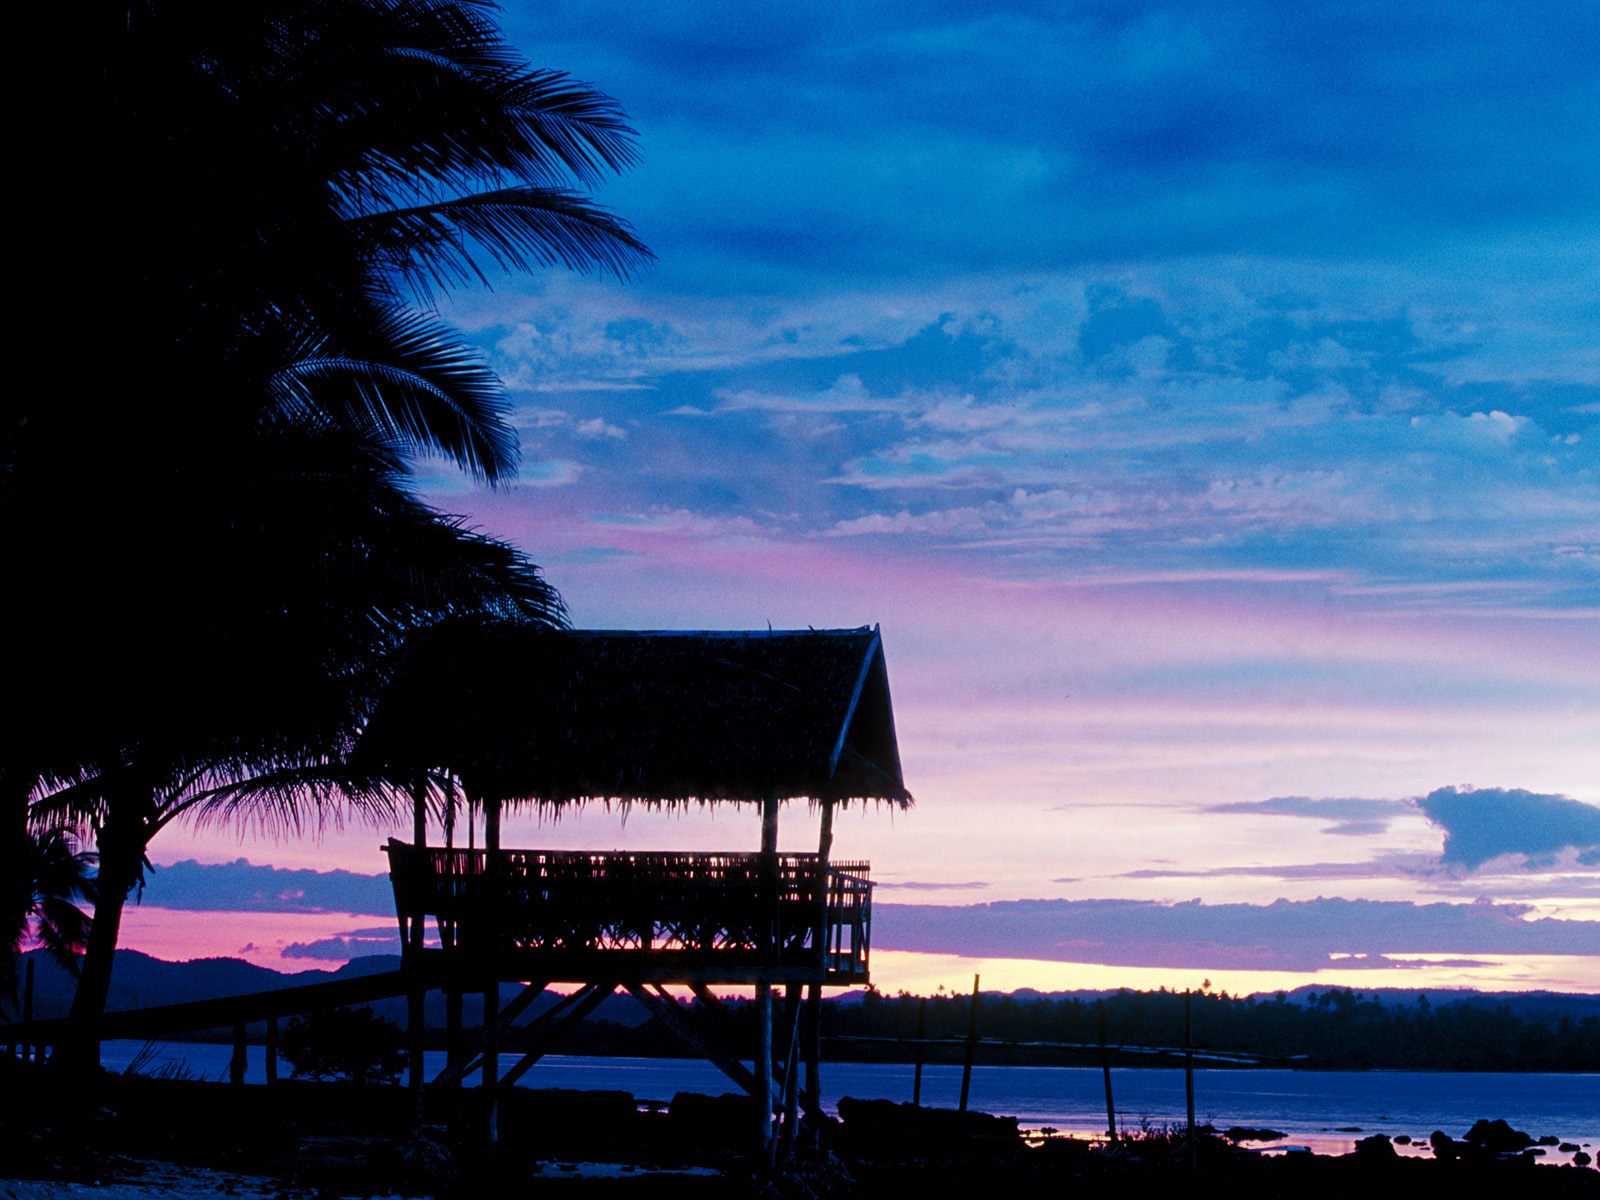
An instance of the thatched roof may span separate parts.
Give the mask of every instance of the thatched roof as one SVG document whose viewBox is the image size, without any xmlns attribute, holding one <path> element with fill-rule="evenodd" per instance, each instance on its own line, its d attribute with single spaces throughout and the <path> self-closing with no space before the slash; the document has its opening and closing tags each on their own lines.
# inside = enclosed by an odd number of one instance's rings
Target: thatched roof
<svg viewBox="0 0 1600 1200">
<path fill-rule="evenodd" d="M 551 630 L 504 624 L 442 626 L 415 640 L 363 739 L 360 758 L 454 771 L 475 797 L 557 804 L 592 800 L 652 804 L 759 801 L 764 797 L 912 802 L 902 779 L 882 643 L 878 629 L 737 632 Z"/>
</svg>

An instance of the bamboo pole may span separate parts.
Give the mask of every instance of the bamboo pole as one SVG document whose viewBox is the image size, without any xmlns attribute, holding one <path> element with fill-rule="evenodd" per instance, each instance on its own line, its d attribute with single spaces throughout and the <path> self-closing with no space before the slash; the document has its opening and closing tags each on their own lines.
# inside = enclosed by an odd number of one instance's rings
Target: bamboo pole
<svg viewBox="0 0 1600 1200">
<path fill-rule="evenodd" d="M 790 983 L 786 989 L 786 1023 L 788 1031 L 785 1069 L 783 1083 L 783 1122 L 779 1157 L 786 1162 L 794 1153 L 799 1112 L 799 1073 L 800 1028 L 805 1005 L 802 986 Z"/>
<path fill-rule="evenodd" d="M 497 797 L 485 797 L 485 881 L 487 902 L 483 910 L 487 925 L 484 949 L 482 1087 L 486 1103 L 486 1133 L 488 1142 L 495 1145 L 499 1140 L 498 1103 L 498 1042 L 496 1030 L 499 1014 L 498 956 L 500 951 L 500 940 L 497 926 L 494 887 L 499 875 L 497 859 L 500 851 L 501 804 Z"/>
<path fill-rule="evenodd" d="M 972 995 L 970 1004 L 968 1030 L 964 1045 L 963 1068 L 959 1107 L 961 1112 L 967 1112 L 974 1051 L 978 1037 L 979 975 L 975 974 Z"/>
<path fill-rule="evenodd" d="M 265 1045 L 264 1056 L 265 1060 L 266 1082 L 270 1087 L 278 1083 L 278 1018 L 272 1017 L 266 1021 Z"/>
<path fill-rule="evenodd" d="M 413 882 L 413 910 L 409 915 L 408 943 L 403 949 L 404 965 L 408 968 L 407 1009 L 408 1069 L 414 1121 L 420 1125 L 423 1118 L 424 1092 L 424 1044 L 425 998 L 422 968 L 422 959 L 425 942 L 426 903 L 421 899 L 421 887 L 425 876 L 427 845 L 427 778 L 420 772 L 412 782 L 413 816 L 413 840 L 417 877 Z"/>
<path fill-rule="evenodd" d="M 246 1034 L 245 1022 L 240 1021 L 233 1024 L 233 1050 L 230 1062 L 230 1082 L 233 1087 L 243 1087 L 247 1065 Z"/>
<path fill-rule="evenodd" d="M 777 902 L 778 898 L 777 849 L 778 800 L 776 794 L 770 794 L 763 800 L 760 854 L 762 891 L 760 899 L 760 918 L 762 959 L 767 966 L 775 965 L 778 953 Z M 769 1164 L 775 1147 L 773 1139 L 772 1070 L 773 1042 L 771 979 L 764 977 L 755 984 L 758 1030 L 758 1046 L 755 1065 L 757 1082 L 758 1118 L 758 1145 Z"/>
<path fill-rule="evenodd" d="M 829 867 L 833 837 L 834 802 L 825 799 L 821 806 L 818 852 L 818 922 L 814 936 L 819 968 L 826 971 L 830 932 L 828 927 Z M 807 1017 L 804 1040 L 806 1065 L 806 1108 L 813 1113 L 821 1112 L 821 1012 L 822 988 L 820 983 L 811 983 L 806 1002 Z"/>
<path fill-rule="evenodd" d="M 756 1071 L 756 1096 L 758 1112 L 758 1144 L 763 1155 L 769 1157 L 773 1143 L 772 1102 L 772 1070 L 773 1034 L 771 982 L 764 978 L 755 983 L 755 995 L 757 1007 L 758 1039 L 755 1065 Z"/>
<path fill-rule="evenodd" d="M 913 1106 L 920 1108 L 925 1049 L 923 1040 L 926 1034 L 927 997 L 922 997 L 919 1002 L 914 1061 Z"/>
<path fill-rule="evenodd" d="M 1194 1066 L 1192 1032 L 1192 989 L 1186 989 L 1184 1007 L 1184 1034 L 1186 1109 L 1186 1141 L 1191 1173 L 1196 1169 L 1195 1114 L 1194 1085 Z"/>
<path fill-rule="evenodd" d="M 32 1024 L 34 1008 L 35 978 L 35 959 L 29 956 L 26 960 L 23 1008 L 22 1018 L 25 1025 Z M 22 1048 L 24 1061 L 32 1057 L 36 1060 L 42 1060 L 43 1054 L 36 1048 L 31 1048 L 25 1044 Z M 30 1048 L 33 1052 L 30 1056 Z"/>
<path fill-rule="evenodd" d="M 1100 1050 L 1107 1118 L 1108 1139 L 1114 1144 L 1117 1140 L 1117 1128 L 1113 1095 L 1109 1053 L 1107 1043 L 1108 1021 L 1105 1003 L 1102 999 L 1098 1004 L 1098 1021 Z"/>
<path fill-rule="evenodd" d="M 462 1016 L 463 998 L 457 966 L 458 956 L 454 953 L 459 930 L 451 925 L 447 946 L 441 930 L 441 947 L 452 952 L 447 961 L 451 965 L 445 977 L 446 994 L 447 1072 L 454 1072 L 465 1058 L 462 1031 Z M 448 853 L 453 851 L 455 843 L 456 803 L 454 776 L 450 774 L 447 778 L 447 787 L 444 827 L 445 847 Z M 458 1076 L 452 1076 L 451 1089 L 459 1089 L 461 1080 Z M 469 838 L 471 816 L 469 812 Z"/>
</svg>

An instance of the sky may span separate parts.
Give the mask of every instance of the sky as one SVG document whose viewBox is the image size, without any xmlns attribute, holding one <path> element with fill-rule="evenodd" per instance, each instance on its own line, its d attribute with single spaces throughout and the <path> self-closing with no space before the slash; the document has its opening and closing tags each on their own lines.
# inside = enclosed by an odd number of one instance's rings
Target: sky
<svg viewBox="0 0 1600 1200">
<path fill-rule="evenodd" d="M 582 628 L 882 628 L 911 811 L 853 810 L 839 824 L 835 853 L 874 862 L 874 980 L 884 989 L 984 986 L 1465 986 L 1600 991 L 1600 75 L 1600 15 L 1589 2 L 1283 5 L 1267 1 L 898 5 L 514 4 L 504 28 L 533 63 L 565 70 L 617 98 L 638 130 L 641 164 L 597 193 L 657 254 L 656 266 L 627 282 L 553 272 L 501 278 L 442 307 L 506 382 L 523 450 L 518 481 L 491 492 L 433 462 L 418 466 L 421 494 L 540 562 Z M 291 971 L 393 946 L 379 830 L 276 843 L 228 830 L 178 830 L 151 847 L 157 869 L 123 943 L 171 957 L 227 952 Z M 507 843 L 580 848 L 755 848 L 758 817 L 738 809 L 673 815 L 595 811 L 509 822 Z M 784 816 L 784 848 L 812 849 L 815 819 L 799 806 Z"/>
</svg>

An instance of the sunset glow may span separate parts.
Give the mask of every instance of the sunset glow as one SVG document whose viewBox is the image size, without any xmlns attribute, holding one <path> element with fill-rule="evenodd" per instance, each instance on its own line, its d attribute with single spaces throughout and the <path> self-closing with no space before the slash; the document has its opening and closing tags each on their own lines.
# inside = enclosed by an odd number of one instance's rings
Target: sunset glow
<svg viewBox="0 0 1600 1200">
<path fill-rule="evenodd" d="M 798 629 L 881 625 L 906 783 L 917 802 L 907 813 L 855 808 L 839 817 L 835 854 L 871 860 L 878 885 L 874 978 L 883 991 L 984 988 L 1199 987 L 1250 993 L 1314 984 L 1600 991 L 1600 240 L 1599 77 L 1554 8 L 1360 5 L 1342 14 L 1238 0 L 1216 7 L 1014 11 L 856 5 L 825 22 L 784 6 L 713 17 L 710 6 L 508 8 L 507 32 L 523 52 L 616 95 L 638 128 L 644 161 L 600 196 L 632 221 L 660 263 L 629 284 L 555 270 L 498 278 L 441 306 L 508 386 L 523 449 L 520 477 L 491 491 L 439 462 L 418 469 L 419 494 L 537 560 L 582 629 Z M 341 952 L 393 952 L 381 903 L 344 912 L 296 899 L 292 879 L 258 875 L 259 903 L 215 899 L 253 868 L 382 873 L 381 839 L 409 825 L 351 829 L 277 842 L 231 828 L 171 828 L 155 842 L 146 906 L 128 909 L 122 944 L 167 958 L 233 954 L 282 971 L 338 965 Z M 759 820 L 751 809 L 615 812 L 596 807 L 551 818 L 511 816 L 505 845 L 755 850 Z M 784 849 L 815 848 L 816 815 L 791 804 L 779 828 Z M 934 905 L 990 946 L 940 943 Z M 1349 902 L 1373 917 L 1364 941 L 1336 943 Z M 1235 940 L 1196 931 L 1215 908 Z M 1000 905 L 1040 902 L 1031 926 Z"/>
</svg>

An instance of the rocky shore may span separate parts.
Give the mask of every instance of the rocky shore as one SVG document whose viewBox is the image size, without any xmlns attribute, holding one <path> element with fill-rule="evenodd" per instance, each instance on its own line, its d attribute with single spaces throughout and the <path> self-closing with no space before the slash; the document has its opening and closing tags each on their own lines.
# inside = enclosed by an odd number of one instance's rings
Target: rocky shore
<svg viewBox="0 0 1600 1200">
<path fill-rule="evenodd" d="M 1520 1196 L 1600 1196 L 1600 1172 L 1587 1165 L 1547 1163 L 1537 1137 L 1488 1119 L 1465 1131 L 1436 1131 L 1425 1152 L 1373 1135 L 1347 1154 L 1263 1153 L 1251 1145 L 1268 1130 L 1201 1130 L 1191 1146 L 1180 1129 L 1142 1130 L 1111 1144 L 1021 1131 L 1015 1119 L 874 1100 L 842 1099 L 838 1118 L 804 1128 L 789 1164 L 778 1171 L 753 1163 L 744 1139 L 754 1117 L 745 1097 L 681 1094 L 665 1106 L 641 1106 L 628 1093 L 513 1090 L 502 1106 L 500 1144 L 483 1145 L 471 1090 L 432 1099 L 419 1128 L 402 1088 L 288 1082 L 269 1088 L 115 1076 L 102 1078 L 94 1096 L 61 1089 L 43 1073 L 4 1089 L 0 1142 L 6 1146 L 0 1200 L 134 1200 L 225 1195 L 252 1198 L 431 1196 L 445 1200 L 550 1191 L 670 1197 L 873 1197 L 914 1189 L 1028 1196 L 1070 1189 L 1091 1196 L 1169 1185 L 1191 1196 L 1329 1197 L 1443 1194 L 1490 1187 Z"/>
</svg>

